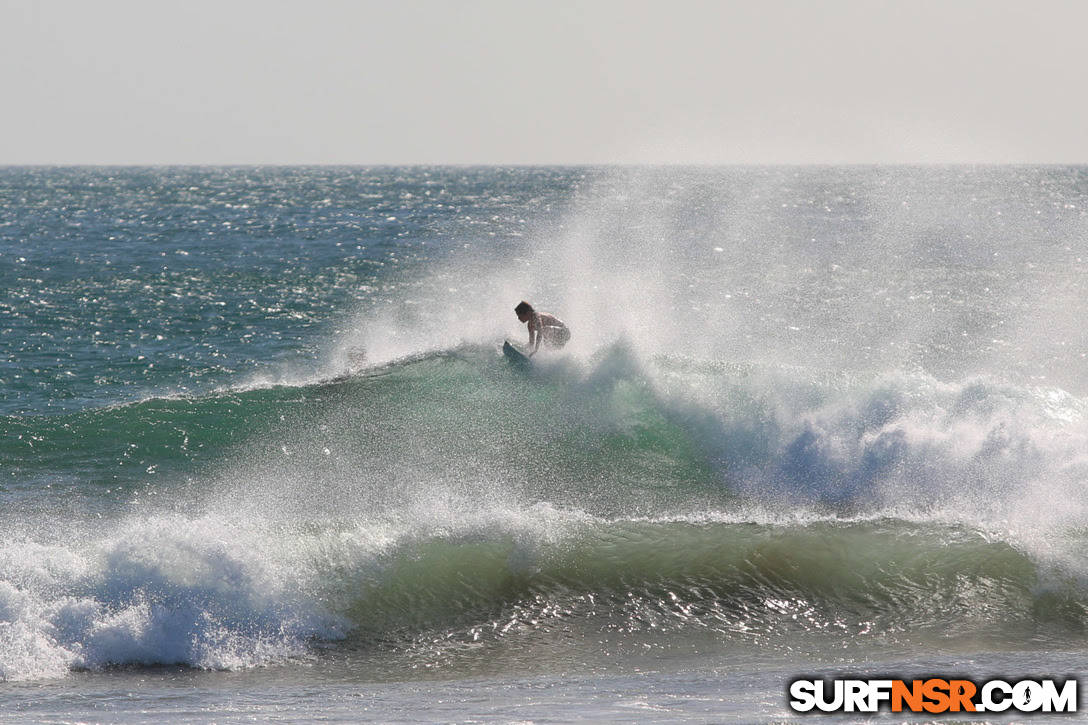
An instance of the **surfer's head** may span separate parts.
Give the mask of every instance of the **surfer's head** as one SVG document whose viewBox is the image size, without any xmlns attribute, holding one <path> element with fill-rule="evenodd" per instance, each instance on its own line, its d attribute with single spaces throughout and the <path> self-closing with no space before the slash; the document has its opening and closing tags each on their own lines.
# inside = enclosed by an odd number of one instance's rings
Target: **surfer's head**
<svg viewBox="0 0 1088 725">
<path fill-rule="evenodd" d="M 515 313 L 520 321 L 525 322 L 530 317 L 534 310 L 531 304 L 523 300 L 514 309 Z"/>
</svg>

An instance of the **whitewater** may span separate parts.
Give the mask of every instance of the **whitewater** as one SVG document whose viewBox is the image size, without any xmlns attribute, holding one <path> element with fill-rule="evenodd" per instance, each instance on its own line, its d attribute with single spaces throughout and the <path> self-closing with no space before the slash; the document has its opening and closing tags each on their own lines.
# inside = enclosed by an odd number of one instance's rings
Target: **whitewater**
<svg viewBox="0 0 1088 725">
<path fill-rule="evenodd" d="M 1078 167 L 538 168 L 534 167 L 216 168 L 2 168 L 0 180 L 0 720 L 217 721 L 803 721 L 787 707 L 787 684 L 801 675 L 1079 677 L 1088 653 L 1088 334 L 1083 326 L 1088 235 L 1088 170 Z M 522 298 L 562 318 L 574 333 L 566 349 L 539 354 L 530 370 L 508 365 L 500 346 L 528 339 L 512 310 Z"/>
</svg>

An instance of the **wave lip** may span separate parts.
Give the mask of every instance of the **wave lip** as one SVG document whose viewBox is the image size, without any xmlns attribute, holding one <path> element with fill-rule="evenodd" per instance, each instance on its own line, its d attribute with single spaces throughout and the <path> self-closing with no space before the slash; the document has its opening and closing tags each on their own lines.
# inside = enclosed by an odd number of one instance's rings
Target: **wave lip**
<svg viewBox="0 0 1088 725">
<path fill-rule="evenodd" d="M 999 636 L 1022 642 L 1045 631 L 1063 632 L 1088 624 L 1088 591 L 1074 579 L 1052 572 L 1015 547 L 977 531 L 954 525 L 922 524 L 883 518 L 852 521 L 816 519 L 803 523 L 757 523 L 753 521 L 597 520 L 577 526 L 557 544 L 528 551 L 511 538 L 443 538 L 404 543 L 386 576 L 359 589 L 351 614 L 358 628 L 379 637 L 395 623 L 413 629 L 448 626 L 468 620 L 498 621 L 514 610 L 534 610 L 543 621 L 548 610 L 601 618 L 604 626 L 649 630 L 707 629 L 727 638 L 742 631 L 771 640 L 788 632 L 898 633 L 908 638 L 926 632 Z"/>
<path fill-rule="evenodd" d="M 439 507 L 391 518 L 285 528 L 278 523 L 166 515 L 132 519 L 103 536 L 50 545 L 8 541 L 0 558 L 0 676 L 6 680 L 56 678 L 71 670 L 126 665 L 179 664 L 196 668 L 233 670 L 309 657 L 319 643 L 341 641 L 431 657 L 436 648 L 537 647 L 633 646 L 640 642 L 669 647 L 678 636 L 723 650 L 751 645 L 786 654 L 806 642 L 815 647 L 911 646 L 986 641 L 1008 647 L 1061 646 L 1088 626 L 1088 589 L 1080 578 L 985 532 L 955 524 L 923 523 L 885 517 L 847 520 L 810 515 L 768 515 L 753 511 L 653 518 L 601 518 L 540 504 L 526 508 L 494 506 L 459 512 Z"/>
</svg>

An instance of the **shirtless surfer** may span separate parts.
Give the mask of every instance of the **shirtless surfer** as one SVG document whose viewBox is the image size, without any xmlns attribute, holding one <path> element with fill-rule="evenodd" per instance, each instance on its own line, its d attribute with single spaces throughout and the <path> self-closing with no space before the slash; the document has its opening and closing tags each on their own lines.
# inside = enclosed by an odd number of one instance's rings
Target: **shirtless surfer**
<svg viewBox="0 0 1088 725">
<path fill-rule="evenodd" d="M 522 300 L 514 309 L 519 321 L 528 324 L 529 336 L 529 357 L 536 353 L 542 342 L 549 348 L 562 348 L 569 340 L 571 335 L 570 331 L 563 322 L 553 315 L 535 311 L 531 304 Z"/>
</svg>

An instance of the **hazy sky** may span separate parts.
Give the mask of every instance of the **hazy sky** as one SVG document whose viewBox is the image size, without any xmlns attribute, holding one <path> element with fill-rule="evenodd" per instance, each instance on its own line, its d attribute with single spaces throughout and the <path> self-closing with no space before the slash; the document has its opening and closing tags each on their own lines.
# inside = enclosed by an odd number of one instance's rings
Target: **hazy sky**
<svg viewBox="0 0 1088 725">
<path fill-rule="evenodd" d="M 1088 162 L 1088 1 L 904 0 L 746 0 L 734 2 L 564 0 L 182 0 L 0 0 L 0 164 L 325 163 L 643 163 Z"/>
</svg>

